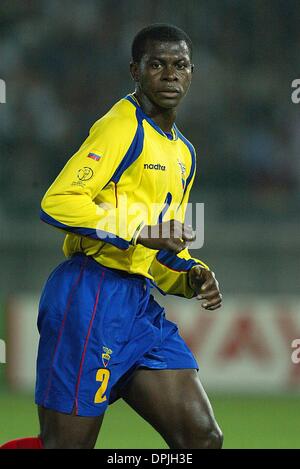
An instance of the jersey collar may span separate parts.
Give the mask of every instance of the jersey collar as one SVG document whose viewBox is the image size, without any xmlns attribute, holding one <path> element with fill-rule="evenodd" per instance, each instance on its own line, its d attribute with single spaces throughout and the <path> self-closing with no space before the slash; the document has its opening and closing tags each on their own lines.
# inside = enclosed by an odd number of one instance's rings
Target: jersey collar
<svg viewBox="0 0 300 469">
<path fill-rule="evenodd" d="M 171 142 L 177 140 L 178 136 L 177 129 L 175 124 L 174 123 L 171 130 L 173 137 L 172 141 L 166 134 L 149 116 L 145 114 L 140 105 L 138 101 L 133 94 L 128 94 L 124 99 L 128 100 L 130 102 L 138 109 L 141 114 L 143 119 L 144 119 L 159 133 L 163 136 L 169 141 Z"/>
</svg>

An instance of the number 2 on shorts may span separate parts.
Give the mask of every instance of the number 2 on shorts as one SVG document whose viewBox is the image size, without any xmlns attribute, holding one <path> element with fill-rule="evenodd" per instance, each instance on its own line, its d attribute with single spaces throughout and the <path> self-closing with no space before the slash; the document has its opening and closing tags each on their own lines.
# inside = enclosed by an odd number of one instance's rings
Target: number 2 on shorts
<svg viewBox="0 0 300 469">
<path fill-rule="evenodd" d="M 107 401 L 107 396 L 106 398 L 105 393 L 107 388 L 110 375 L 110 371 L 107 369 L 99 369 L 97 372 L 96 377 L 96 381 L 102 382 L 101 383 L 101 385 L 95 394 L 94 403 L 98 404 Z"/>
</svg>

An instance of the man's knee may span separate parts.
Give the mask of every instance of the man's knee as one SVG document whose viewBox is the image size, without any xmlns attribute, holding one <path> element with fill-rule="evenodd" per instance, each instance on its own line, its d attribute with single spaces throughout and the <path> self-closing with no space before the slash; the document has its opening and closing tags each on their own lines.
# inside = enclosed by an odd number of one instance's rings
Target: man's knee
<svg viewBox="0 0 300 469">
<path fill-rule="evenodd" d="M 221 430 L 218 426 L 219 425 L 215 425 L 205 436 L 202 440 L 204 444 L 203 448 L 212 449 L 221 449 L 223 444 L 223 434 Z"/>
<path fill-rule="evenodd" d="M 176 431 L 172 438 L 171 448 L 178 449 L 221 449 L 223 444 L 223 435 L 221 430 L 215 421 L 205 425 L 197 425 L 191 426 L 187 429 L 182 428 Z"/>
<path fill-rule="evenodd" d="M 47 436 L 43 438 L 42 437 L 43 444 L 43 448 L 46 449 L 93 449 L 94 445 L 92 441 L 87 441 L 89 440 L 84 441 L 80 439 L 76 439 L 60 437 L 58 435 L 56 436 Z"/>
</svg>

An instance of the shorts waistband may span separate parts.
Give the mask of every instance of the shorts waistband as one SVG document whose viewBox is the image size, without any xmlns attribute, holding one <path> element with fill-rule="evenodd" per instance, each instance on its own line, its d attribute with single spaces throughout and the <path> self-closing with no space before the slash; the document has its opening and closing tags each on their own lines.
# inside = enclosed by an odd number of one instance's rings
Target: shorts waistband
<svg viewBox="0 0 300 469">
<path fill-rule="evenodd" d="M 122 270 L 109 267 L 103 265 L 98 262 L 91 256 L 87 256 L 83 253 L 75 253 L 69 258 L 74 260 L 87 259 L 90 264 L 99 269 L 111 274 L 115 276 L 118 276 L 122 278 L 136 281 L 141 284 L 150 283 L 152 283 L 150 279 L 141 275 L 137 274 L 132 274 Z"/>
</svg>

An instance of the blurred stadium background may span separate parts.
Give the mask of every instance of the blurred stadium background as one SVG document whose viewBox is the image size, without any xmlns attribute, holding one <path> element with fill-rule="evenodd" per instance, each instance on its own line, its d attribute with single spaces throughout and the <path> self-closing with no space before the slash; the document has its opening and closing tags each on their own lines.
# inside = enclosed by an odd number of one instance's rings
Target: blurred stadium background
<svg viewBox="0 0 300 469">
<path fill-rule="evenodd" d="M 30 0 L 26 1 L 2 0 L 0 4 L 0 76 L 7 84 L 7 103 L 0 105 L 0 222 L 1 228 L 0 337 L 6 344 L 6 364 L 0 362 L 0 443 L 11 438 L 34 434 L 39 430 L 33 399 L 34 367 L 37 335 L 35 325 L 38 296 L 49 273 L 63 258 L 61 250 L 62 234 L 39 222 L 39 205 L 42 195 L 58 172 L 84 139 L 92 123 L 118 99 L 134 89 L 128 70 L 131 39 L 139 29 L 152 22 L 170 22 L 186 30 L 194 42 L 195 75 L 190 93 L 179 113 L 178 126 L 196 146 L 198 154 L 198 174 L 192 194 L 193 202 L 205 202 L 205 246 L 192 254 L 206 261 L 216 272 L 224 293 L 224 309 L 208 315 L 198 311 L 195 302 L 163 299 L 168 307 L 169 317 L 178 321 L 183 334 L 199 359 L 201 376 L 211 399 L 218 421 L 225 432 L 225 448 L 300 448 L 299 404 L 300 366 L 291 362 L 291 341 L 300 337 L 300 268 L 299 220 L 300 198 L 300 108 L 291 101 L 291 82 L 299 76 L 300 2 L 291 0 L 162 0 L 158 1 L 128 0 Z M 129 408 L 119 401 L 108 410 L 98 448 L 164 448 L 163 440 Z"/>
</svg>

